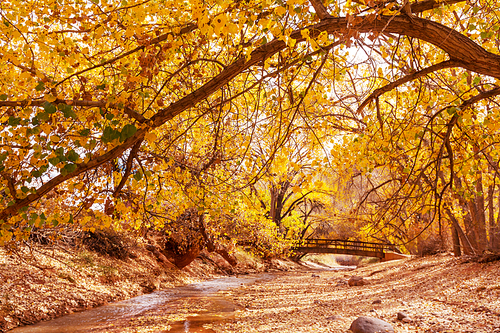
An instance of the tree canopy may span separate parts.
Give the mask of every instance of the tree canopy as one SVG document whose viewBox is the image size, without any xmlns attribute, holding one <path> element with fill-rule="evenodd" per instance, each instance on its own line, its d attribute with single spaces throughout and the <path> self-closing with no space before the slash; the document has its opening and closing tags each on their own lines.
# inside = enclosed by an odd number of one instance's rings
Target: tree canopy
<svg viewBox="0 0 500 333">
<path fill-rule="evenodd" d="M 124 224 L 131 228 L 167 225 L 186 209 L 194 207 L 211 218 L 208 228 L 214 234 L 224 233 L 230 220 L 233 229 L 246 220 L 279 222 L 285 217 L 298 224 L 304 216 L 290 211 L 301 205 L 307 211 L 306 196 L 321 207 L 351 184 L 358 184 L 356 194 L 338 200 L 351 201 L 352 210 L 336 209 L 344 221 L 354 221 L 361 235 L 407 244 L 430 228 L 441 230 L 449 224 L 469 251 L 481 251 L 494 242 L 499 230 L 499 149 L 500 9 L 496 1 L 437 1 L 311 0 L 235 0 L 141 0 L 5 0 L 0 5 L 0 114 L 2 125 L 0 149 L 0 243 L 25 237 L 32 228 L 73 222 L 90 229 Z M 291 206 L 287 216 L 276 215 L 276 201 L 280 192 L 283 213 Z M 269 185 L 268 199 L 261 192 Z M 343 184 L 333 185 L 333 177 Z"/>
</svg>

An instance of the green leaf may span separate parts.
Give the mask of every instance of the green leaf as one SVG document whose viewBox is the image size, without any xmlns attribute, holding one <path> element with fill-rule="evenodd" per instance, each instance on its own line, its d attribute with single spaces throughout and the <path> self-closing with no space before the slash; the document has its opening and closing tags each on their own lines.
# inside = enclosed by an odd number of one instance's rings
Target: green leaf
<svg viewBox="0 0 500 333">
<path fill-rule="evenodd" d="M 0 95 L 0 100 L 3 101 L 7 100 L 8 96 L 9 95 L 3 94 Z"/>
<path fill-rule="evenodd" d="M 64 113 L 65 118 L 70 118 L 77 119 L 77 115 L 76 114 L 73 110 L 71 105 L 61 103 L 58 105 L 58 109 Z"/>
<path fill-rule="evenodd" d="M 44 82 L 41 81 L 40 80 L 35 88 L 37 92 L 38 91 L 40 92 L 45 90 L 45 87 Z"/>
<path fill-rule="evenodd" d="M 78 152 L 77 154 L 74 150 L 71 150 L 67 155 L 67 159 L 72 162 L 76 162 L 79 158 Z"/>
<path fill-rule="evenodd" d="M 20 124 L 21 118 L 15 117 L 10 116 L 8 120 L 8 124 L 11 126 L 18 126 Z"/>
<path fill-rule="evenodd" d="M 60 161 L 59 157 L 53 157 L 48 159 L 49 163 L 55 166 L 60 162 Z"/>
<path fill-rule="evenodd" d="M 61 161 L 65 161 L 66 160 L 65 155 L 65 151 L 63 147 L 60 147 L 55 150 L 54 151 L 54 152 Z"/>
<path fill-rule="evenodd" d="M 77 165 L 72 163 L 68 163 L 60 170 L 61 174 L 62 175 L 64 176 L 75 171 L 77 169 Z"/>
<path fill-rule="evenodd" d="M 133 176 L 135 180 L 140 181 L 142 178 L 143 177 L 142 172 L 138 171 L 138 172 L 133 175 L 135 176 Z"/>
<path fill-rule="evenodd" d="M 48 164 L 46 165 L 44 165 L 37 170 L 32 171 L 31 173 L 35 178 L 39 178 L 40 177 L 46 172 L 48 168 Z"/>
<path fill-rule="evenodd" d="M 137 128 L 132 124 L 128 124 L 124 126 L 120 134 L 120 141 L 123 142 L 134 135 L 137 131 Z"/>
<path fill-rule="evenodd" d="M 39 112 L 35 118 L 37 118 L 37 123 L 38 125 L 40 120 L 43 121 L 48 121 L 50 117 L 50 114 L 47 112 L 41 112 L 40 114 Z"/>
<path fill-rule="evenodd" d="M 55 106 L 52 103 L 45 101 L 43 105 L 43 107 L 46 113 L 51 114 L 55 113 L 57 110 Z"/>
<path fill-rule="evenodd" d="M 90 133 L 90 129 L 83 129 L 85 130 L 81 130 L 79 133 L 80 135 L 85 137 L 89 135 Z"/>
<path fill-rule="evenodd" d="M 101 139 L 103 143 L 108 143 L 116 139 L 118 139 L 121 137 L 121 133 L 119 131 L 115 130 L 108 126 L 103 130 L 103 133 Z"/>
</svg>

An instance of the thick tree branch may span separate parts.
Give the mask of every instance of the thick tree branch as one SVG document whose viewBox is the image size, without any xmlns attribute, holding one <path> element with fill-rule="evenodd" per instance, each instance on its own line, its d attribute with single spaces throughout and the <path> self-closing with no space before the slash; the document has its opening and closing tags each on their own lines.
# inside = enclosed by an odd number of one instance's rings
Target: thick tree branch
<svg viewBox="0 0 500 333">
<path fill-rule="evenodd" d="M 117 197 L 124 186 L 130 175 L 132 170 L 133 163 L 133 159 L 136 158 L 137 154 L 142 143 L 142 140 L 139 141 L 133 146 L 128 157 L 126 164 L 126 169 L 124 174 L 120 182 L 116 188 L 113 194 L 113 197 Z"/>
<path fill-rule="evenodd" d="M 349 24 L 348 18 L 329 18 L 315 25 L 307 27 L 310 31 L 310 36 L 315 37 L 324 31 L 332 34 L 339 33 L 348 28 L 363 33 L 377 32 L 382 33 L 393 33 L 417 38 L 430 43 L 448 53 L 451 59 L 464 68 L 485 75 L 500 78 L 500 56 L 487 51 L 462 34 L 441 24 L 412 16 L 412 20 L 406 16 L 381 16 L 375 20 L 361 20 L 355 24 Z M 244 56 L 239 58 L 232 64 L 228 66 L 203 86 L 166 108 L 159 111 L 152 119 L 153 128 L 160 126 L 166 121 L 171 119 L 185 110 L 194 106 L 200 101 L 211 95 L 238 75 L 249 68 L 260 63 L 280 51 L 287 47 L 284 41 L 276 39 L 257 48 L 251 54 L 250 59 Z M 300 30 L 295 30 L 290 36 L 299 42 L 304 41 Z"/>
<path fill-rule="evenodd" d="M 462 2 L 467 2 L 464 0 L 447 0 L 443 1 L 435 0 L 425 0 L 427 1 L 422 1 L 411 4 L 411 12 L 414 14 L 419 13 L 446 5 L 450 5 Z"/>
<path fill-rule="evenodd" d="M 322 0 L 309 0 L 309 1 L 314 8 L 316 13 L 318 17 L 322 20 L 329 18 L 331 18 L 331 16 L 327 11 L 327 10 L 322 2 Z"/>
<path fill-rule="evenodd" d="M 93 159 L 86 163 L 81 163 L 77 165 L 77 169 L 73 172 L 64 175 L 60 174 L 56 176 L 38 188 L 35 193 L 31 193 L 24 199 L 16 201 L 16 203 L 0 211 L 0 221 L 4 221 L 12 215 L 17 215 L 19 210 L 24 207 L 26 207 L 33 202 L 41 198 L 55 187 L 69 179 L 73 178 L 84 172 L 95 169 L 102 165 L 119 156 L 138 141 L 143 139 L 147 130 L 144 128 L 137 131 L 135 135 L 126 140 L 124 143 Z"/>
<path fill-rule="evenodd" d="M 390 91 L 399 86 L 403 84 L 414 80 L 431 73 L 442 69 L 460 66 L 460 62 L 455 60 L 448 60 L 443 62 L 433 65 L 422 70 L 403 77 L 395 81 L 373 91 L 370 96 L 366 98 L 358 108 L 357 111 L 358 115 L 372 100 L 376 99 L 385 93 Z"/>
</svg>

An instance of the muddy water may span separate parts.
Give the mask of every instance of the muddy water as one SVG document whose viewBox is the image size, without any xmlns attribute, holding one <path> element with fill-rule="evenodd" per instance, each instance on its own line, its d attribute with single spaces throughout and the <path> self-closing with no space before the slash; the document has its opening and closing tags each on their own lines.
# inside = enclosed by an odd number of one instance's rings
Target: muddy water
<svg viewBox="0 0 500 333">
<path fill-rule="evenodd" d="M 103 306 L 82 312 L 68 315 L 49 321 L 14 329 L 8 332 L 15 333 L 50 333 L 103 332 L 112 327 L 116 328 L 121 323 L 128 322 L 129 319 L 155 314 L 155 310 L 162 311 L 169 308 L 169 304 L 181 299 L 189 298 L 193 300 L 203 298 L 209 300 L 209 309 L 189 317 L 185 320 L 173 323 L 169 332 L 213 332 L 213 330 L 203 328 L 204 324 L 220 321 L 230 318 L 232 313 L 239 308 L 229 300 L 217 294 L 217 292 L 235 288 L 254 283 L 260 280 L 266 280 L 274 278 L 272 274 L 259 274 L 250 276 L 222 278 L 156 292 Z"/>
</svg>

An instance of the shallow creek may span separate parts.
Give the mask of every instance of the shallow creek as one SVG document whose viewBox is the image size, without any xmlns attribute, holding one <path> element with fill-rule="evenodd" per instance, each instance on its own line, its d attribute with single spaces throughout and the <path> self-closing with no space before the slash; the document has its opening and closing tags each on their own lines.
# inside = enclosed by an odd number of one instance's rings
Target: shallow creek
<svg viewBox="0 0 500 333">
<path fill-rule="evenodd" d="M 272 279 L 275 274 L 258 274 L 235 277 L 227 277 L 188 285 L 160 291 L 109 304 L 82 312 L 70 314 L 53 320 L 19 328 L 9 331 L 13 333 L 35 333 L 98 332 L 119 331 L 119 327 L 136 318 L 147 321 L 148 316 L 157 316 L 168 311 L 175 311 L 175 302 L 181 300 L 195 301 L 203 299 L 209 303 L 204 311 L 193 311 L 193 316 L 189 316 L 184 320 L 170 323 L 170 330 L 163 330 L 163 332 L 215 332 L 211 329 L 203 328 L 204 324 L 230 319 L 232 315 L 239 307 L 228 298 L 218 292 L 232 289 L 264 280 Z"/>
</svg>

